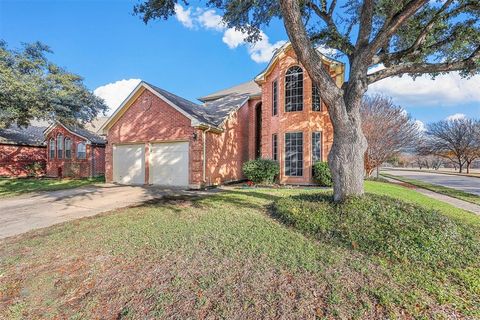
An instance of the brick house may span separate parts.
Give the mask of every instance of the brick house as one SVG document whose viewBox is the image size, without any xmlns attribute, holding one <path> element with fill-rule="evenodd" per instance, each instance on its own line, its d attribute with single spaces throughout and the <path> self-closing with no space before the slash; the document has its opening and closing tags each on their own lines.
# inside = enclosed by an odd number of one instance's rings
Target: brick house
<svg viewBox="0 0 480 320">
<path fill-rule="evenodd" d="M 141 82 L 102 127 L 108 142 L 106 149 L 106 180 L 126 184 L 155 184 L 196 188 L 244 179 L 241 167 L 245 161 L 259 157 L 274 159 L 279 162 L 281 169 L 279 181 L 284 184 L 312 184 L 312 165 L 315 160 L 326 160 L 333 141 L 333 131 L 326 107 L 321 101 L 307 74 L 297 60 L 290 44 L 286 44 L 276 52 L 265 70 L 252 81 L 199 98 L 202 104 L 196 104 L 146 82 Z M 344 64 L 321 56 L 339 86 L 344 82 Z"/>
<path fill-rule="evenodd" d="M 30 172 L 27 167 L 35 163 L 41 164 L 42 169 L 36 174 L 43 175 L 47 156 L 43 136 L 43 132 L 46 127 L 46 123 L 36 122 L 25 128 L 14 125 L 4 129 L 0 129 L 0 176 L 5 177 L 26 177 Z"/>
<path fill-rule="evenodd" d="M 105 174 L 105 151 L 106 141 L 103 137 L 88 129 L 73 125 L 67 125 L 60 122 L 55 122 L 44 131 L 44 135 L 47 148 L 46 175 L 49 177 L 56 177 L 60 178 L 64 177 L 83 178 L 101 176 Z"/>
</svg>

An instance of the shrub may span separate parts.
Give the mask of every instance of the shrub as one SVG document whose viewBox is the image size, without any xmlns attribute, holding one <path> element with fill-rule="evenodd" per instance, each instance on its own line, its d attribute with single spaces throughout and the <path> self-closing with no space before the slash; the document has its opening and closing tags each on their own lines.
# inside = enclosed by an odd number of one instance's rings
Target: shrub
<svg viewBox="0 0 480 320">
<path fill-rule="evenodd" d="M 275 178 L 279 173 L 279 166 L 278 162 L 268 159 L 258 159 L 247 161 L 243 166 L 243 171 L 246 177 L 250 180 L 257 184 L 263 183 L 268 184 L 272 184 Z"/>
<path fill-rule="evenodd" d="M 43 174 L 45 168 L 44 167 L 44 163 L 40 162 L 35 162 L 25 165 L 25 169 L 27 170 L 27 176 L 30 177 L 37 177 Z"/>
<path fill-rule="evenodd" d="M 319 162 L 321 161 L 314 163 L 313 172 L 313 178 L 315 182 L 321 186 L 327 187 L 331 187 L 333 185 L 330 168 L 329 167 L 327 162 Z"/>
</svg>

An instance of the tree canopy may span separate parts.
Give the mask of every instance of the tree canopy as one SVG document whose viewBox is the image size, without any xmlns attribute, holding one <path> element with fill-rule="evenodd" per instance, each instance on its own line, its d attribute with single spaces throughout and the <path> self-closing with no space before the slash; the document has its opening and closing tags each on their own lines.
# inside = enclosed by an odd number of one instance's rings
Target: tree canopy
<svg viewBox="0 0 480 320">
<path fill-rule="evenodd" d="M 0 40 L 0 127 L 16 124 L 20 126 L 27 126 L 32 119 L 58 120 L 70 123 L 80 123 L 89 122 L 100 113 L 106 111 L 107 107 L 101 98 L 96 96 L 86 88 L 81 77 L 67 71 L 51 62 L 47 59 L 46 54 L 51 52 L 49 47 L 39 42 L 24 44 L 21 50 L 12 50 L 8 48 L 6 42 Z"/>
</svg>

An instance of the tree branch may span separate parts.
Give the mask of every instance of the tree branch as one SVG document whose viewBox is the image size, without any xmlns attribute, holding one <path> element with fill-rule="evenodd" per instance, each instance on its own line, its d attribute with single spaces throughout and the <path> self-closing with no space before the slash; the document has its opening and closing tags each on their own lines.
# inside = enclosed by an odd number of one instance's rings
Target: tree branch
<svg viewBox="0 0 480 320">
<path fill-rule="evenodd" d="M 341 51 L 345 54 L 350 57 L 354 51 L 354 47 L 348 38 L 340 33 L 332 17 L 333 11 L 337 1 L 333 1 L 328 12 L 326 10 L 326 3 L 323 9 L 319 7 L 311 1 L 307 1 L 306 6 L 315 12 L 315 14 L 323 20 L 326 24 L 332 34 L 333 38 L 338 41 L 339 45 L 335 48 Z"/>
<path fill-rule="evenodd" d="M 374 8 L 374 0 L 365 0 L 362 7 L 360 15 L 360 23 L 358 36 L 356 45 L 356 49 L 364 47 L 368 45 L 372 29 L 372 23 Z"/>
<path fill-rule="evenodd" d="M 477 63 L 480 58 L 480 45 L 468 58 L 459 61 L 440 63 L 412 63 L 396 65 L 389 68 L 383 69 L 367 76 L 368 85 L 388 77 L 411 73 L 409 74 L 422 73 L 436 73 L 465 70 L 474 70 L 478 67 Z"/>
</svg>

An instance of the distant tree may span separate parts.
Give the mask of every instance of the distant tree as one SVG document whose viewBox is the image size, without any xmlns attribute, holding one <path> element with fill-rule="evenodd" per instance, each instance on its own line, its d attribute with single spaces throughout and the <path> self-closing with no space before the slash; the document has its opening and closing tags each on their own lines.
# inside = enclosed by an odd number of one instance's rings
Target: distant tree
<svg viewBox="0 0 480 320">
<path fill-rule="evenodd" d="M 48 60 L 46 54 L 51 52 L 49 47 L 39 42 L 23 45 L 22 49 L 18 51 L 8 49 L 6 42 L 0 40 L 0 127 L 5 127 L 15 123 L 20 126 L 27 126 L 32 119 L 57 120 L 68 122 L 87 122 L 95 118 L 98 114 L 107 110 L 103 100 L 96 96 L 86 88 L 81 77 L 66 71 Z"/>
<path fill-rule="evenodd" d="M 467 165 L 467 172 L 470 165 L 475 159 L 479 158 L 478 127 L 480 122 L 470 119 L 457 119 L 453 120 L 446 120 L 433 123 L 427 125 L 426 137 L 423 143 L 419 146 L 418 151 L 420 155 L 433 155 L 445 158 L 451 162 L 458 169 L 460 173 L 463 172 L 464 166 Z"/>
<path fill-rule="evenodd" d="M 400 152 L 405 151 L 409 148 L 413 147 L 418 141 L 419 137 L 419 129 L 417 125 L 401 107 L 394 105 L 391 99 L 387 97 L 379 95 L 373 96 L 366 96 L 363 100 L 360 111 L 362 122 L 362 129 L 368 143 L 368 146 L 365 153 L 365 160 L 364 162 L 366 175 L 370 176 L 374 170 L 388 160 L 398 156 Z"/>
<path fill-rule="evenodd" d="M 360 108 L 362 99 L 370 84 L 389 77 L 410 74 L 416 76 L 423 74 L 436 75 L 453 71 L 461 71 L 461 75 L 468 76 L 479 72 L 480 49 L 479 0 L 436 1 L 426 0 L 365 0 L 345 1 L 342 7 L 337 0 L 279 0 L 248 1 L 242 0 L 205 0 L 206 5 L 222 10 L 224 25 L 245 32 L 247 41 L 256 41 L 261 37 L 260 27 L 267 25 L 275 18 L 281 18 L 298 59 L 319 90 L 320 97 L 328 106 L 328 111 L 334 127 L 334 139 L 328 161 L 332 172 L 335 201 L 342 201 L 351 196 L 358 196 L 364 194 L 364 155 L 367 148 L 367 142 L 361 128 Z M 319 44 L 337 50 L 348 62 L 348 81 L 339 88 L 323 63 L 316 48 Z M 134 7 L 134 12 L 142 17 L 145 22 L 156 19 L 166 19 L 175 14 L 175 5 L 179 2 L 188 5 L 187 0 L 144 0 Z"/>
</svg>

